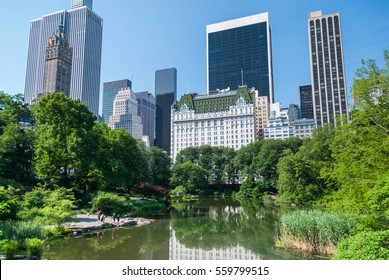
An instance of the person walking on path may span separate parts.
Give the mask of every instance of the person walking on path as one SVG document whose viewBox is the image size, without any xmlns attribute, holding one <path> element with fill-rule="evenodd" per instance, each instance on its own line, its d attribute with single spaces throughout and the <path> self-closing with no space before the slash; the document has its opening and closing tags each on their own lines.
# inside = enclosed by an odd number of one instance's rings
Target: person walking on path
<svg viewBox="0 0 389 280">
<path fill-rule="evenodd" d="M 100 209 L 97 213 L 97 218 L 100 223 L 101 220 L 101 216 L 102 212 Z"/>
</svg>

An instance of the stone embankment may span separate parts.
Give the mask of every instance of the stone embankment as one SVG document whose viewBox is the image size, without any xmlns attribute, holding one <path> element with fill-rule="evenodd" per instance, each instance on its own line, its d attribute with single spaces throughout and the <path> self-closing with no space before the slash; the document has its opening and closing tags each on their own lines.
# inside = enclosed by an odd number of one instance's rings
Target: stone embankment
<svg viewBox="0 0 389 280">
<path fill-rule="evenodd" d="M 98 231 L 104 229 L 121 227 L 132 226 L 141 226 L 150 224 L 156 221 L 152 219 L 136 218 L 130 218 L 126 217 L 124 218 L 120 218 L 119 223 L 118 221 L 114 221 L 112 217 L 106 217 L 104 222 L 99 221 L 96 215 L 86 215 L 80 214 L 75 216 L 76 221 L 64 224 L 64 225 L 72 231 L 72 235 L 76 236 L 78 235 L 87 233 L 91 231 Z"/>
</svg>

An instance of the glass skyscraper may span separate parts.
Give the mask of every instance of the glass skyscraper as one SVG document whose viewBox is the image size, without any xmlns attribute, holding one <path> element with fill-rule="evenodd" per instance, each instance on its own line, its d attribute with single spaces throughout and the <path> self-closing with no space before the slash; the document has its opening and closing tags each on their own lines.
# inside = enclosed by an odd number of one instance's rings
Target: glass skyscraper
<svg viewBox="0 0 389 280">
<path fill-rule="evenodd" d="M 156 107 L 156 122 L 155 137 L 155 141 L 154 145 L 166 151 L 170 156 L 171 134 L 171 107 L 173 103 L 177 98 L 177 70 L 174 68 L 169 68 L 167 69 L 157 70 L 155 73 L 155 85 Z"/>
<path fill-rule="evenodd" d="M 304 119 L 314 119 L 313 112 L 312 92 L 312 88 L 311 85 L 304 85 L 306 86 L 301 86 L 299 87 L 300 97 L 300 102 L 301 118 Z"/>
<path fill-rule="evenodd" d="M 138 114 L 142 120 L 143 131 L 143 135 L 148 137 L 149 142 L 151 147 L 154 145 L 155 135 L 156 108 L 156 102 L 155 98 L 151 93 L 147 91 L 142 91 L 144 92 L 139 92 L 135 93 L 138 104 Z"/>
<path fill-rule="evenodd" d="M 103 122 L 107 124 L 108 124 L 109 120 L 109 117 L 113 114 L 114 100 L 119 91 L 125 88 L 132 88 L 132 83 L 129 79 L 126 79 L 122 80 L 108 82 L 103 83 L 103 93 L 102 110 L 102 114 Z"/>
<path fill-rule="evenodd" d="M 268 96 L 270 103 L 274 102 L 273 76 L 272 63 L 272 55 L 271 32 L 268 13 L 262 13 L 251 16 L 208 25 L 206 26 L 207 36 L 206 40 L 207 46 L 207 88 L 210 93 L 219 89 L 225 89 L 230 88 L 231 90 L 238 89 L 239 86 L 255 87 L 258 92 L 259 96 Z"/>
<path fill-rule="evenodd" d="M 98 116 L 99 102 L 100 80 L 102 41 L 102 18 L 89 8 L 92 6 L 92 0 L 87 1 L 80 1 L 84 4 L 89 4 L 66 11 L 61 11 L 47 15 L 45 15 L 38 19 L 31 21 L 25 85 L 25 89 L 24 94 L 26 103 L 30 103 L 33 96 L 43 92 L 43 87 L 45 60 L 45 52 L 48 39 L 61 23 L 63 22 L 69 41 L 69 45 L 73 50 L 70 93 L 70 97 L 74 99 L 78 99 L 88 106 L 89 110 Z M 77 1 L 72 1 L 72 4 Z"/>
<path fill-rule="evenodd" d="M 341 26 L 339 13 L 326 15 L 322 15 L 322 11 L 317 11 L 309 14 L 308 23 L 310 59 L 312 88 L 312 92 L 313 112 L 316 126 L 321 126 L 328 123 L 335 123 L 335 118 L 341 115 L 346 115 L 348 119 L 348 111 L 345 74 L 343 52 Z"/>
</svg>

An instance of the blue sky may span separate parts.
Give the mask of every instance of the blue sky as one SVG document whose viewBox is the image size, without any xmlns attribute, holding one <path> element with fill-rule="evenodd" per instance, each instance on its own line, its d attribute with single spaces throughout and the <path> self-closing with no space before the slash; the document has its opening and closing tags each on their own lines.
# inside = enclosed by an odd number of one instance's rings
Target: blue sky
<svg viewBox="0 0 389 280">
<path fill-rule="evenodd" d="M 104 19 L 101 82 L 101 91 L 103 82 L 129 78 L 133 80 L 133 90 L 138 91 L 148 90 L 154 93 L 155 70 L 173 67 L 177 68 L 178 76 L 178 97 L 187 92 L 206 93 L 206 25 L 218 22 L 269 11 L 272 35 L 275 100 L 281 102 L 285 107 L 290 103 L 299 103 L 298 89 L 300 85 L 310 84 L 307 20 L 309 12 L 322 10 L 323 14 L 340 12 L 342 28 L 347 87 L 349 95 L 355 71 L 359 68 L 362 59 L 374 58 L 383 67 L 383 49 L 389 49 L 389 0 L 383 0 L 240 0 L 108 0 L 94 0 L 94 11 Z M 12 94 L 23 93 L 25 77 L 30 21 L 50 13 L 70 8 L 70 0 L 30 0 L 8 1 L 2 0 L 0 7 L 0 90 Z"/>
</svg>

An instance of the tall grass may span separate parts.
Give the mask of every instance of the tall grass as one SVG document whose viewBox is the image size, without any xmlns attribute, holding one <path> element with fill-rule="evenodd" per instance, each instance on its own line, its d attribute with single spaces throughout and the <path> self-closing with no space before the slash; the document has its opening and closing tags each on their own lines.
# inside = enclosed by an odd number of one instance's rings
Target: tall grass
<svg viewBox="0 0 389 280">
<path fill-rule="evenodd" d="M 298 210 L 293 212 L 282 215 L 280 221 L 280 236 L 277 245 L 282 247 L 295 248 L 313 252 L 319 252 L 329 254 L 334 253 L 336 246 L 341 239 L 350 233 L 354 226 L 354 221 L 341 214 L 329 213 L 318 210 Z"/>
<path fill-rule="evenodd" d="M 6 221 L 0 224 L 0 229 L 2 232 L 1 239 L 6 239 L 19 241 L 24 242 L 25 239 L 30 238 L 38 238 L 43 240 L 48 237 L 49 231 L 43 226 L 34 222 L 30 221 Z"/>
</svg>

